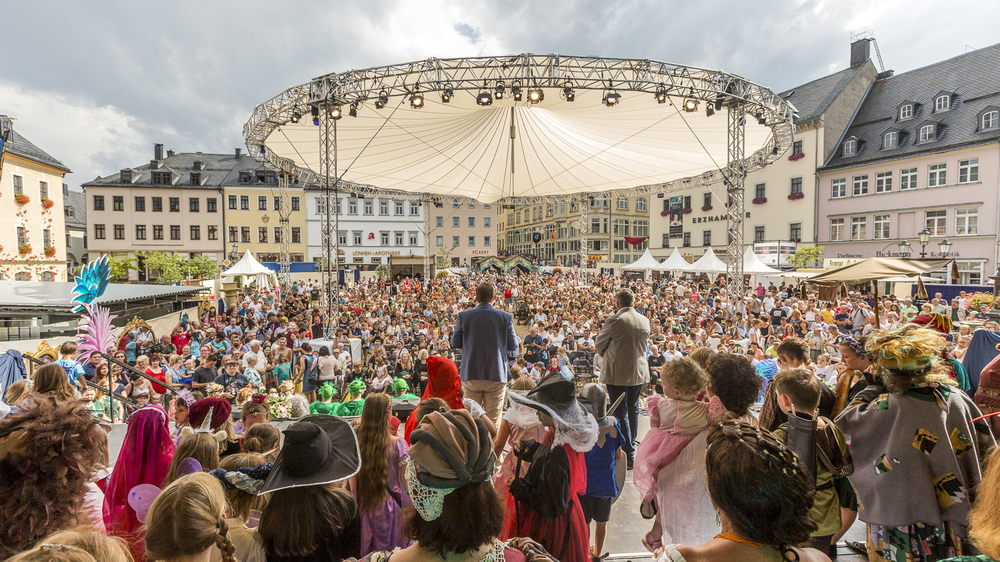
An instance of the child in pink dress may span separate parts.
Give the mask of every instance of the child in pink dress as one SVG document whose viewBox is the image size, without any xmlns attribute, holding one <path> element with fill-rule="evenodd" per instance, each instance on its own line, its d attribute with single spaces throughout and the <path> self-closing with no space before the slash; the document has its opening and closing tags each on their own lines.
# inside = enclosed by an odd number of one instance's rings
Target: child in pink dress
<svg viewBox="0 0 1000 562">
<path fill-rule="evenodd" d="M 508 452 L 499 465 L 494 477 L 495 488 L 500 499 L 506 506 L 509 495 L 508 487 L 510 480 L 514 477 L 517 458 L 512 452 L 515 444 L 523 440 L 534 440 L 538 442 L 542 442 L 548 429 L 540 423 L 536 410 L 511 402 L 502 417 L 500 426 L 494 442 L 494 451 L 499 459 L 505 448 Z M 526 474 L 530 466 L 529 462 L 522 461 L 520 471 L 522 476 Z M 511 392 L 526 393 L 523 391 L 511 390 Z"/>
<path fill-rule="evenodd" d="M 659 373 L 664 396 L 653 395 L 647 401 L 651 427 L 643 439 L 636 453 L 633 476 L 633 481 L 642 498 L 644 516 L 655 509 L 655 498 L 658 490 L 656 478 L 662 468 L 673 462 L 688 443 L 709 425 L 709 403 L 697 400 L 698 395 L 707 387 L 707 375 L 696 362 L 688 358 L 679 358 L 664 364 Z M 643 540 L 643 544 L 652 551 L 658 544 L 661 533 L 659 515 L 656 509 L 656 518 L 652 529 Z"/>
</svg>

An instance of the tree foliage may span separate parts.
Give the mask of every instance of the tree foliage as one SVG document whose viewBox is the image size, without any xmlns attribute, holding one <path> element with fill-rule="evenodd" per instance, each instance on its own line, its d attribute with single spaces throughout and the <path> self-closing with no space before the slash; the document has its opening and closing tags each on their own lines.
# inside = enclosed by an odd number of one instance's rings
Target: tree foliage
<svg viewBox="0 0 1000 562">
<path fill-rule="evenodd" d="M 219 264 L 215 259 L 202 256 L 196 256 L 188 260 L 186 265 L 187 275 L 191 278 L 214 279 L 219 274 Z"/>
<path fill-rule="evenodd" d="M 114 281 L 128 281 L 130 270 L 136 269 L 136 263 L 134 258 L 127 256 L 110 256 L 108 261 L 110 270 L 111 278 Z"/>
<path fill-rule="evenodd" d="M 799 246 L 796 250 L 795 254 L 789 259 L 789 263 L 797 267 L 807 267 L 811 262 L 818 261 L 819 257 L 822 255 L 824 247 L 822 246 Z"/>
<path fill-rule="evenodd" d="M 172 284 L 184 280 L 185 276 L 184 265 L 180 257 L 175 254 L 156 251 L 150 251 L 146 252 L 138 252 L 137 255 L 142 258 L 150 278 L 155 277 L 156 284 Z"/>
</svg>

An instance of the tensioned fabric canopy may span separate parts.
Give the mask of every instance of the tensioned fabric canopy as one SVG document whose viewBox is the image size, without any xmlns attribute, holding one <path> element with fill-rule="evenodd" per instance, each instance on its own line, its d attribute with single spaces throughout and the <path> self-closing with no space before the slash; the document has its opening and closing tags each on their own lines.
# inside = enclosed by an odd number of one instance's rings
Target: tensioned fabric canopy
<svg viewBox="0 0 1000 562">
<path fill-rule="evenodd" d="M 670 256 L 665 260 L 654 268 L 655 271 L 668 272 L 679 272 L 688 271 L 691 265 L 681 254 L 677 247 L 674 247 Z"/>
<path fill-rule="evenodd" d="M 697 273 L 713 273 L 715 274 L 726 273 L 727 269 L 726 264 L 718 258 L 711 247 L 708 247 L 704 255 L 698 260 L 690 265 L 687 271 Z"/>
<path fill-rule="evenodd" d="M 923 274 L 939 270 L 954 260 L 948 259 L 890 258 L 870 258 L 835 269 L 818 274 L 809 279 L 809 283 L 818 284 L 861 283 L 899 277 L 910 277 L 915 278 Z"/>
<path fill-rule="evenodd" d="M 651 271 L 661 264 L 653 257 L 649 249 L 647 248 L 641 257 L 636 262 L 622 267 L 623 270 L 628 270 Z"/>
<path fill-rule="evenodd" d="M 345 183 L 382 189 L 471 197 L 487 204 L 508 197 L 548 196 L 627 189 L 710 175 L 716 181 L 718 170 L 727 166 L 728 111 L 723 102 L 740 99 L 750 112 L 743 124 L 748 172 L 773 160 L 786 150 L 792 139 L 792 106 L 771 91 L 732 74 L 653 61 L 552 55 L 516 55 L 465 59 L 437 59 L 328 75 L 289 90 L 258 106 L 243 132 L 252 155 L 273 167 L 290 163 L 306 181 L 319 182 L 323 176 L 320 123 L 332 106 L 343 116 L 336 121 L 336 172 Z M 528 89 L 540 88 L 544 97 L 537 103 L 528 102 Z M 604 100 L 608 92 L 621 97 L 612 108 Z M 476 103 L 483 91 L 490 95 L 489 106 Z M 514 100 L 512 90 L 516 84 L 523 92 L 521 101 Z M 697 103 L 693 111 L 683 109 L 687 99 Z M 419 109 L 412 107 L 411 98 L 420 94 Z M 323 107 L 320 117 L 311 117 L 313 107 Z M 497 87 L 505 87 L 502 99 L 496 96 Z M 663 91 L 663 103 L 653 93 Z"/>
<path fill-rule="evenodd" d="M 264 266 L 251 254 L 250 250 L 246 250 L 242 258 L 228 270 L 224 271 L 220 276 L 224 279 L 231 279 L 237 276 L 246 276 L 253 277 L 256 284 L 260 287 L 268 285 L 268 276 L 274 275 L 274 271 Z"/>
</svg>

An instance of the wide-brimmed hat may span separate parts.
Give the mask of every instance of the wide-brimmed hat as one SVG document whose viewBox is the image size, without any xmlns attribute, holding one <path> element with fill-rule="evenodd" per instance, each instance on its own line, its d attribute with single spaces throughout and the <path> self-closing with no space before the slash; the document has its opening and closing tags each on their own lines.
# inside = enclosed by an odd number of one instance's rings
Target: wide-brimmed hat
<svg viewBox="0 0 1000 562">
<path fill-rule="evenodd" d="M 597 420 L 579 404 L 575 395 L 575 385 L 557 373 L 550 373 L 536 387 L 523 396 L 513 393 L 509 394 L 509 399 L 514 403 L 529 407 L 549 415 L 555 423 L 555 434 L 554 445 L 568 444 L 579 452 L 588 452 L 597 440 Z"/>
<path fill-rule="evenodd" d="M 356 475 L 361 467 L 359 444 L 355 432 L 347 422 L 331 415 L 314 414 L 305 417 L 283 430 L 284 443 L 271 472 L 258 494 L 262 494 L 295 487 L 319 486 L 341 481 Z"/>
</svg>

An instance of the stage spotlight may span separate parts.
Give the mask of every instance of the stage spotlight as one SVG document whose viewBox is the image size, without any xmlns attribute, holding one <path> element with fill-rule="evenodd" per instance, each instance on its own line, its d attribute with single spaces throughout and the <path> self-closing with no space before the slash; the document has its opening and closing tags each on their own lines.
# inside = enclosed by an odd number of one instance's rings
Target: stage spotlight
<svg viewBox="0 0 1000 562">
<path fill-rule="evenodd" d="M 756 116 L 759 124 L 762 125 L 766 125 L 766 120 L 765 116 L 761 113 L 758 113 Z"/>
<path fill-rule="evenodd" d="M 329 117 L 335 120 L 339 120 L 342 116 L 342 110 L 341 106 L 337 105 L 331 108 L 329 112 Z"/>
<path fill-rule="evenodd" d="M 424 100 L 423 96 L 418 92 L 416 92 L 410 96 L 409 100 L 411 108 L 418 109 L 422 108 L 424 104 Z"/>
<path fill-rule="evenodd" d="M 778 153 L 778 148 L 776 145 L 772 150 L 772 155 L 777 155 Z"/>
<path fill-rule="evenodd" d="M 315 105 L 314 104 L 311 108 L 311 115 L 313 119 L 313 124 L 317 126 L 320 124 L 319 121 L 319 107 Z"/>
<path fill-rule="evenodd" d="M 612 107 L 618 104 L 621 99 L 621 95 L 615 91 L 611 91 L 606 93 L 603 99 L 603 103 L 608 107 Z"/>
<path fill-rule="evenodd" d="M 567 102 L 571 102 L 575 101 L 575 92 L 572 87 L 566 86 L 563 90 L 563 94 Z"/>
<path fill-rule="evenodd" d="M 291 123 L 297 123 L 300 121 L 301 115 L 297 112 L 292 114 L 291 119 L 290 118 Z"/>
<path fill-rule="evenodd" d="M 382 109 L 387 105 L 388 101 L 388 97 L 384 89 L 379 95 L 375 103 L 375 107 L 378 109 Z"/>
<path fill-rule="evenodd" d="M 357 101 L 356 101 L 351 104 L 349 111 L 349 115 L 356 118 L 358 114 L 358 105 L 359 105 Z"/>
<path fill-rule="evenodd" d="M 721 110 L 723 105 L 724 99 L 722 95 L 718 95 L 715 101 L 715 109 L 716 111 Z"/>
<path fill-rule="evenodd" d="M 264 145 L 261 145 L 260 149 L 260 153 L 261 155 L 265 155 L 266 153 L 266 149 Z"/>
<path fill-rule="evenodd" d="M 441 99 L 442 103 L 450 103 L 450 101 L 453 96 L 453 92 L 452 88 L 446 88 L 441 95 Z"/>
<path fill-rule="evenodd" d="M 482 106 L 486 106 L 491 105 L 493 100 L 491 95 L 488 91 L 484 90 L 477 95 L 476 101 L 478 105 Z"/>
<path fill-rule="evenodd" d="M 706 107 L 706 117 L 710 117 L 714 115 L 715 111 L 711 105 L 710 105 Z"/>
<path fill-rule="evenodd" d="M 684 101 L 684 110 L 687 112 L 693 112 L 697 110 L 698 106 L 698 101 L 691 98 L 689 98 Z"/>
<path fill-rule="evenodd" d="M 531 104 L 536 104 L 544 100 L 544 92 L 539 88 L 535 87 L 528 91 L 528 99 Z"/>
<path fill-rule="evenodd" d="M 497 100 L 503 99 L 505 92 L 505 88 L 504 83 L 501 81 L 496 84 L 494 96 Z"/>
<path fill-rule="evenodd" d="M 522 96 L 521 87 L 516 84 L 512 86 L 511 91 L 515 101 L 522 101 Z"/>
<path fill-rule="evenodd" d="M 661 89 L 662 90 L 658 90 L 655 96 L 657 103 L 661 104 L 666 103 L 667 99 L 667 95 L 666 91 Z"/>
</svg>

